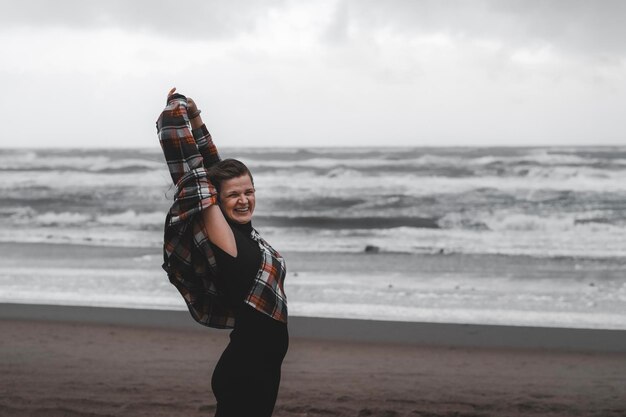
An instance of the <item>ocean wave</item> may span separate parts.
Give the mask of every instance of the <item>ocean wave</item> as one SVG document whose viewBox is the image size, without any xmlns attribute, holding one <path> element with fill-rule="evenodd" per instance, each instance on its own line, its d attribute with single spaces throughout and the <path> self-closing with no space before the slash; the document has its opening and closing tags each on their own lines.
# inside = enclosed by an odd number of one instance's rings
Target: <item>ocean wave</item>
<svg viewBox="0 0 626 417">
<path fill-rule="evenodd" d="M 154 156 L 152 152 L 122 151 L 118 150 L 102 151 L 70 150 L 23 151 L 7 152 L 7 150 L 0 150 L 0 171 L 10 172 L 14 171 L 21 172 L 53 171 L 74 172 L 135 172 L 139 170 L 148 170 L 163 169 L 165 165 L 161 157 Z"/>
<path fill-rule="evenodd" d="M 303 236 L 294 236 L 287 247 L 326 247 L 326 241 L 314 242 L 310 239 L 337 239 L 335 250 L 361 251 L 367 245 L 377 246 L 382 251 L 407 251 L 413 253 L 485 251 L 489 253 L 525 254 L 544 253 L 579 255 L 583 253 L 583 242 L 593 241 L 590 252 L 614 254 L 626 251 L 626 246 L 619 236 L 626 236 L 626 148 L 613 149 L 491 148 L 364 148 L 357 151 L 342 149 L 281 149 L 231 150 L 236 154 L 249 159 L 257 190 L 256 226 L 275 228 L 289 235 L 291 229 L 303 232 Z M 79 242 L 87 241 L 114 244 L 114 236 L 122 241 L 141 241 L 135 236 L 162 236 L 163 219 L 171 201 L 173 187 L 166 165 L 157 151 L 97 150 L 10 151 L 0 150 L 0 164 L 6 167 L 0 176 L 0 232 L 7 231 L 21 236 L 22 229 L 39 228 L 38 237 Z M 620 249 L 609 245 L 623 244 Z"/>
<path fill-rule="evenodd" d="M 124 160 L 112 161 L 106 161 L 106 163 L 93 164 L 87 169 L 92 172 L 111 173 L 130 173 L 142 171 L 154 171 L 163 169 L 164 163 L 155 161 L 138 159 L 122 159 Z"/>
<path fill-rule="evenodd" d="M 393 156 L 405 154 L 414 150 L 414 148 L 390 148 L 352 147 L 344 148 L 340 147 L 326 148 L 319 148 L 315 147 L 307 148 L 273 147 L 245 148 L 238 148 L 220 147 L 220 153 L 227 155 L 233 155 L 238 158 L 246 159 L 252 162 L 272 160 L 287 160 L 297 161 L 318 158 L 341 159 L 346 159 L 379 158 L 385 158 L 389 155 Z"/>
<path fill-rule="evenodd" d="M 165 212 L 150 212 L 138 213 L 133 210 L 128 210 L 123 212 L 97 216 L 96 221 L 101 224 L 106 225 L 142 226 L 157 226 L 161 228 L 164 222 L 165 216 Z"/>
<path fill-rule="evenodd" d="M 542 230 L 480 230 L 402 227 L 387 229 L 336 230 L 270 226 L 264 225 L 259 228 L 278 250 L 289 251 L 352 252 L 357 253 L 366 252 L 369 247 L 380 253 L 389 252 L 398 253 L 443 255 L 450 254 L 485 254 L 515 256 L 529 256 L 542 258 L 561 257 L 606 259 L 611 258 L 623 260 L 626 255 L 626 235 L 623 228 L 613 227 L 599 229 L 587 228 L 568 230 L 555 230 L 549 233 Z"/>
<path fill-rule="evenodd" d="M 294 195 L 311 193 L 311 195 L 330 196 L 348 195 L 352 196 L 361 194 L 373 196 L 389 193 L 423 197 L 444 194 L 461 194 L 478 190 L 490 189 L 498 192 L 523 196 L 530 192 L 541 192 L 545 190 L 595 194 L 606 193 L 614 193 L 626 196 L 626 173 L 602 176 L 583 176 L 565 173 L 556 177 L 542 176 L 538 173 L 535 177 L 519 176 L 504 178 L 496 176 L 465 177 L 432 176 L 422 177 L 400 174 L 395 175 L 363 176 L 345 175 L 336 177 L 312 175 L 306 172 L 296 172 L 294 173 L 265 173 L 255 174 L 255 183 L 259 192 L 271 195 L 288 192 Z"/>
<path fill-rule="evenodd" d="M 102 228 L 87 228 L 82 225 L 65 225 L 65 227 L 47 228 L 28 224 L 22 225 L 18 229 L 12 228 L 0 228 L 0 242 L 61 244 L 118 247 L 142 247 L 157 248 L 162 247 L 163 241 L 162 230 L 134 230 L 127 228 L 114 227 Z"/>
<path fill-rule="evenodd" d="M 481 165 L 503 164 L 514 165 L 544 165 L 548 166 L 563 165 L 586 165 L 592 162 L 597 162 L 596 158 L 591 159 L 577 155 L 567 154 L 546 150 L 532 150 L 524 154 L 513 156 L 495 156 L 489 155 L 468 160 L 470 164 Z"/>
<path fill-rule="evenodd" d="M 256 222 L 255 226 L 279 251 L 330 252 L 387 252 L 417 254 L 488 254 L 513 256 L 595 258 L 623 260 L 626 256 L 626 235 L 623 228 L 611 227 L 596 228 L 585 226 L 572 230 L 554 230 L 549 233 L 541 230 L 469 230 L 415 227 L 404 226 L 391 228 L 353 229 L 312 228 L 302 225 L 280 226 Z M 137 230 L 125 226 L 87 227 L 80 225 L 68 225 L 51 228 L 15 224 L 10 228 L 0 228 L 0 242 L 30 242 L 127 247 L 142 247 L 161 248 L 163 241 L 162 230 Z"/>
<path fill-rule="evenodd" d="M 430 218 L 408 217 L 338 217 L 312 216 L 300 216 L 296 217 L 276 216 L 256 216 L 255 221 L 263 225 L 267 225 L 275 227 L 291 227 L 321 229 L 384 229 L 402 227 L 425 228 L 440 228 L 436 219 Z"/>
<path fill-rule="evenodd" d="M 550 233 L 555 232 L 578 232 L 582 234 L 597 232 L 601 229 L 620 231 L 626 233 L 626 221 L 623 216 L 615 215 L 605 212 L 595 214 L 592 212 L 583 214 L 579 213 L 539 214 L 532 214 L 507 210 L 493 211 L 454 213 L 449 213 L 438 220 L 438 225 L 445 229 L 476 230 L 503 231 L 526 231 Z"/>
<path fill-rule="evenodd" d="M 626 159 L 626 152 L 623 148 L 607 149 L 579 148 L 412 148 L 252 148 L 247 149 L 222 147 L 222 154 L 247 160 L 251 166 L 273 166 L 277 167 L 294 166 L 325 168 L 342 165 L 357 167 L 397 164 L 418 167 L 423 165 L 430 166 L 486 166 L 493 165 L 512 166 L 519 165 L 560 166 L 610 166 L 614 164 L 623 166 Z M 151 168 L 164 163 L 159 147 L 146 149 L 128 150 L 83 150 L 79 149 L 63 150 L 0 150 L 0 169 L 39 169 L 37 168 L 100 170 L 106 166 L 113 166 L 119 163 L 130 164 Z"/>
<path fill-rule="evenodd" d="M 302 180 L 303 184 L 315 178 L 379 182 L 383 187 L 386 182 L 398 183 L 416 181 L 427 181 L 437 189 L 445 181 L 461 190 L 467 184 L 490 183 L 489 187 L 508 189 L 512 187 L 591 189 L 623 190 L 626 179 L 626 165 L 620 163 L 623 159 L 609 159 L 604 155 L 584 156 L 542 149 L 518 150 L 482 149 L 465 151 L 457 149 L 448 150 L 413 149 L 402 152 L 391 150 L 364 149 L 356 157 L 352 153 L 323 150 L 252 150 L 246 155 L 254 155 L 248 162 L 255 177 L 273 177 L 280 181 Z M 126 152 L 91 152 L 69 151 L 47 154 L 32 151 L 19 153 L 0 153 L 0 169 L 3 173 L 0 183 L 0 190 L 23 186 L 50 186 L 56 189 L 79 186 L 132 186 L 132 182 L 155 186 L 159 183 L 166 187 L 170 182 L 166 166 L 160 158 L 135 151 L 131 156 Z"/>
<path fill-rule="evenodd" d="M 317 159 L 304 162 L 270 161 L 264 161 L 256 165 L 251 165 L 252 172 L 258 175 L 285 177 L 297 176 L 302 177 L 335 177 L 339 171 L 342 177 L 368 178 L 387 177 L 395 178 L 404 177 L 408 179 L 421 180 L 434 178 L 461 179 L 479 180 L 483 178 L 492 178 L 503 183 L 520 178 L 528 178 L 548 181 L 559 181 L 565 179 L 571 179 L 575 181 L 626 181 L 626 166 L 608 166 L 600 164 L 562 165 L 545 165 L 538 163 L 526 163 L 512 164 L 503 162 L 484 164 L 472 164 L 468 160 L 445 158 L 445 163 L 432 163 L 432 158 L 425 157 L 412 160 L 393 161 L 377 160 L 342 161 L 334 160 L 321 160 Z"/>
<path fill-rule="evenodd" d="M 101 214 L 88 211 L 86 212 L 64 211 L 57 212 L 51 211 L 40 212 L 30 207 L 12 207 L 0 211 L 1 217 L 9 218 L 6 221 L 13 224 L 35 226 L 40 226 L 48 228 L 54 226 L 62 227 L 73 226 L 87 226 L 93 228 L 112 226 L 124 226 L 130 229 L 161 229 L 165 218 L 165 211 L 155 212 L 137 212 L 133 210 L 128 210 L 121 212 Z"/>
<path fill-rule="evenodd" d="M 71 226 L 85 226 L 90 224 L 94 218 L 93 214 L 80 212 L 73 212 L 67 211 L 57 212 L 51 211 L 39 212 L 30 207 L 25 207 L 18 210 L 12 210 L 8 220 L 10 225 L 37 226 L 43 227 L 49 229 L 55 226 L 59 228 Z"/>
<path fill-rule="evenodd" d="M 41 171 L 62 170 L 66 171 L 71 170 L 88 170 L 91 166 L 98 165 L 103 165 L 109 163 L 110 159 L 105 156 L 90 156 L 52 155 L 40 155 L 36 152 L 29 152 L 27 153 L 9 156 L 5 155 L 0 156 L 1 171 Z"/>
<path fill-rule="evenodd" d="M 51 212 L 44 212 L 46 213 L 38 214 L 34 215 L 32 219 L 36 224 L 44 226 L 63 225 L 77 225 L 84 224 L 90 220 L 91 220 L 92 216 L 85 214 L 80 213 L 64 212 L 59 213 Z"/>
<path fill-rule="evenodd" d="M 148 171 L 128 173 L 104 173 L 81 171 L 82 172 L 57 170 L 47 171 L 31 171 L 27 172 L 11 171 L 4 171 L 0 177 L 0 189 L 2 193 L 19 188 L 25 190 L 35 189 L 39 187 L 44 187 L 55 190 L 70 190 L 82 188 L 97 190 L 109 187 L 128 187 L 135 188 L 139 186 L 150 187 L 158 187 L 166 190 L 171 182 L 166 166 L 159 171 Z"/>
</svg>

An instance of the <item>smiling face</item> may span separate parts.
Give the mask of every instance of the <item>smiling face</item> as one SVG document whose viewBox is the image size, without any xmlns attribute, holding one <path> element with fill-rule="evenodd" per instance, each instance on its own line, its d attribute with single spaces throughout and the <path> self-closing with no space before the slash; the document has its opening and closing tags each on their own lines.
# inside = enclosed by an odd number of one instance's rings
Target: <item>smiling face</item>
<svg viewBox="0 0 626 417">
<path fill-rule="evenodd" d="M 255 188 L 249 175 L 243 175 L 235 178 L 222 181 L 219 194 L 220 200 L 220 207 L 225 217 L 233 222 L 242 224 L 250 222 L 255 208 Z"/>
</svg>

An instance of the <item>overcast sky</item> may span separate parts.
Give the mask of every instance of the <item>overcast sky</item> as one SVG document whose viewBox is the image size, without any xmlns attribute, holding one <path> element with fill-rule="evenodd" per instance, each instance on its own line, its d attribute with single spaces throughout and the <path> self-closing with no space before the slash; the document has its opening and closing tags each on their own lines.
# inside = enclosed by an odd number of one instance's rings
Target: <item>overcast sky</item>
<svg viewBox="0 0 626 417">
<path fill-rule="evenodd" d="M 3 89 L 0 99 L 1 147 L 152 147 L 156 145 L 155 122 L 170 86 L 195 99 L 219 146 L 303 146 L 541 145 L 626 145 L 626 124 L 623 120 L 626 107 L 626 1 L 478 0 L 454 1 L 341 1 L 265 1 L 253 0 L 227 1 L 25 0 L 0 2 L 0 71 Z"/>
</svg>

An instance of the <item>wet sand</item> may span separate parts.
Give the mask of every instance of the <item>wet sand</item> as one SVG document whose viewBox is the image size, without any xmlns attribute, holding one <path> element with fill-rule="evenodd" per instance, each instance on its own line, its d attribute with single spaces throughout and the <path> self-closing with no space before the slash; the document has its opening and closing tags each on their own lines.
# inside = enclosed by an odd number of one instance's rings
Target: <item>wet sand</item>
<svg viewBox="0 0 626 417">
<path fill-rule="evenodd" d="M 445 416 L 449 417 L 508 416 L 586 416 L 609 417 L 626 416 L 626 353 L 579 352 L 538 349 L 433 346 L 407 343 L 362 342 L 293 337 L 283 367 L 283 378 L 274 416 Z M 98 323 L 0 319 L 0 345 L 0 416 L 54 416 L 213 416 L 215 403 L 210 387 L 212 369 L 228 341 L 228 332 L 209 329 L 102 324 Z"/>
</svg>

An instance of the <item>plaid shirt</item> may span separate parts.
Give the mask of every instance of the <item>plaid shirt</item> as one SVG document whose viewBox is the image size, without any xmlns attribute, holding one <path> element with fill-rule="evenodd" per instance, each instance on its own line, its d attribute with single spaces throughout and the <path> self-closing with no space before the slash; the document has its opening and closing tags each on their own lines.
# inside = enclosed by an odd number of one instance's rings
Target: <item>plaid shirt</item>
<svg viewBox="0 0 626 417">
<path fill-rule="evenodd" d="M 217 203 L 217 192 L 208 177 L 207 170 L 221 159 L 205 125 L 190 131 L 186 98 L 178 93 L 168 98 L 167 104 L 157 121 L 158 136 L 175 188 L 174 202 L 166 216 L 164 239 L 164 268 L 170 281 L 182 295 L 193 318 L 202 325 L 219 328 L 233 328 L 235 321 L 234 309 L 227 302 L 225 297 L 217 288 L 215 284 L 218 268 L 206 234 L 201 210 Z M 244 301 L 259 311 L 281 322 L 287 322 L 287 302 L 283 286 L 286 270 L 284 259 L 262 238 L 256 230 L 252 229 L 251 238 L 258 242 L 262 256 L 261 266 L 251 288 Z M 227 277 L 234 280 L 238 277 Z"/>
</svg>

